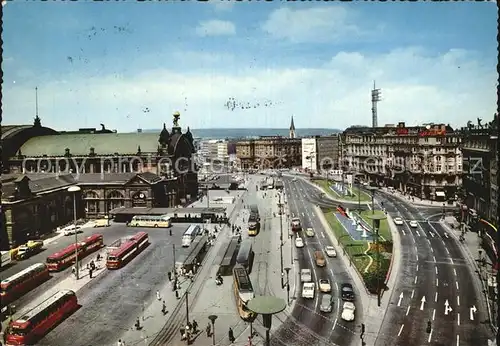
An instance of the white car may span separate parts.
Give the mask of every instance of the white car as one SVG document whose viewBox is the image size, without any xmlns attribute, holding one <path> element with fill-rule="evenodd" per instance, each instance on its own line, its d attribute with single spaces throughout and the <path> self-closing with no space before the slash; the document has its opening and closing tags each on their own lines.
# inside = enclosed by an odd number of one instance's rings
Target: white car
<svg viewBox="0 0 500 346">
<path fill-rule="evenodd" d="M 319 282 L 319 290 L 324 293 L 328 293 L 331 292 L 331 285 L 328 279 L 320 279 Z"/>
<path fill-rule="evenodd" d="M 411 221 L 410 221 L 409 225 L 411 226 L 409 227 L 416 228 L 418 227 L 418 225 L 417 221 L 413 221 L 415 220 Z"/>
<path fill-rule="evenodd" d="M 66 236 L 74 235 L 76 233 L 80 233 L 83 231 L 80 228 L 80 226 L 73 226 L 75 225 L 67 227 L 63 230 L 63 234 Z"/>
<path fill-rule="evenodd" d="M 302 297 L 308 299 L 314 299 L 315 293 L 315 284 L 311 282 L 309 282 L 303 284 Z"/>
<path fill-rule="evenodd" d="M 325 251 L 328 257 L 337 257 L 337 254 L 335 248 L 332 246 L 327 246 L 325 249 Z"/>
<path fill-rule="evenodd" d="M 355 311 L 355 305 L 351 302 L 344 302 L 341 317 L 344 321 L 354 321 Z"/>
<path fill-rule="evenodd" d="M 403 223 L 404 223 L 402 218 L 398 217 L 397 217 L 395 218 L 394 219 L 394 223 L 397 225 L 403 225 Z"/>
<path fill-rule="evenodd" d="M 304 247 L 304 243 L 302 238 L 298 237 L 295 240 L 295 246 L 298 248 L 302 248 Z"/>
</svg>

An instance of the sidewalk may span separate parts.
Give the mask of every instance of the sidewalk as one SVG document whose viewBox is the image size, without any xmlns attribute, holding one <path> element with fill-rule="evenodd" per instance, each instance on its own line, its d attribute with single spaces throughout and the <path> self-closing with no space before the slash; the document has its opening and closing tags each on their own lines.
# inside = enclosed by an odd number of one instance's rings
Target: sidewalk
<svg viewBox="0 0 500 346">
<path fill-rule="evenodd" d="M 88 256 L 81 261 L 81 268 L 79 272 L 79 280 L 76 280 L 75 276 L 71 273 L 64 279 L 57 283 L 57 286 L 53 286 L 35 299 L 28 303 L 13 315 L 14 320 L 19 317 L 25 311 L 36 306 L 52 295 L 59 291 L 68 289 L 77 293 L 80 289 L 87 285 L 90 281 L 94 280 L 107 270 L 105 263 L 106 253 L 106 249 L 105 247 L 100 250 Z M 86 268 L 87 264 L 91 262 L 93 259 L 96 265 L 96 269 L 93 273 L 93 277 L 89 278 L 89 272 Z M 2 330 L 6 329 L 8 319 L 2 323 Z M 99 253 L 102 259 L 98 262 L 94 260 Z"/>
<path fill-rule="evenodd" d="M 461 234 L 461 230 L 458 228 L 451 228 L 449 224 L 456 224 L 457 222 L 456 217 L 448 216 L 440 221 L 441 225 L 447 229 L 450 235 L 452 235 L 464 254 L 464 258 L 469 262 L 469 266 L 474 269 L 473 277 L 479 279 L 474 281 L 474 282 L 478 291 L 484 293 L 484 299 L 486 302 L 486 310 L 489 312 L 487 316 L 496 333 L 498 332 L 498 327 L 494 318 L 492 322 L 492 309 L 499 309 L 493 305 L 496 304 L 490 300 L 488 296 L 488 272 L 491 267 L 491 262 L 487 256 L 485 256 L 484 250 L 482 250 L 482 257 L 486 257 L 486 262 L 490 266 L 486 266 L 486 270 L 481 267 L 478 262 L 479 254 L 478 250 L 481 250 L 481 241 L 477 233 L 468 231 L 464 235 L 465 240 L 464 243 L 459 242 L 459 238 Z"/>
<path fill-rule="evenodd" d="M 407 203 L 410 203 L 415 205 L 431 207 L 437 207 L 435 208 L 441 207 L 442 209 L 444 203 L 446 208 L 455 207 L 456 205 L 457 204 L 451 205 L 449 205 L 449 204 L 442 201 L 437 201 L 427 200 L 421 199 L 417 197 L 405 195 L 399 191 L 398 190 L 392 191 L 394 192 L 389 191 L 386 187 L 383 187 L 379 189 L 381 190 L 385 193 L 390 194 L 395 197 Z"/>
<path fill-rule="evenodd" d="M 343 255 L 339 256 L 342 260 L 357 289 L 363 308 L 362 313 L 363 317 L 360 321 L 359 317 L 356 321 L 357 327 L 361 323 L 365 323 L 366 332 L 364 338 L 366 345 L 374 345 L 381 327 L 393 290 L 399 271 L 401 262 L 400 235 L 389 214 L 387 217 L 393 239 L 393 255 L 390 269 L 386 279 L 386 285 L 389 289 L 389 293 L 381 295 L 381 307 L 378 306 L 377 297 L 368 293 L 365 287 L 362 277 L 355 267 L 350 265 L 349 258 Z M 342 254 L 343 251 L 338 242 L 325 217 L 320 208 L 315 207 L 316 214 L 319 215 L 320 220 L 326 230 L 328 235 L 338 254 Z"/>
</svg>

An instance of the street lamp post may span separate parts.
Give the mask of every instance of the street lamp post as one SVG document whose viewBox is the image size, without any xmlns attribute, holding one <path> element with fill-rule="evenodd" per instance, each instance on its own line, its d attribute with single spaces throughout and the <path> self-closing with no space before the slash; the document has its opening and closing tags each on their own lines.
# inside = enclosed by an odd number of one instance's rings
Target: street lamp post
<svg viewBox="0 0 500 346">
<path fill-rule="evenodd" d="M 284 284 L 283 279 L 283 226 L 282 213 L 283 205 L 281 202 L 281 193 L 278 194 L 279 201 L 278 205 L 279 207 L 280 227 L 280 261 L 281 277 L 281 281 L 282 289 Z"/>
<path fill-rule="evenodd" d="M 77 186 L 71 186 L 68 188 L 68 192 L 73 193 L 73 210 L 75 233 L 75 243 L 74 241 L 75 248 L 75 256 L 76 278 L 78 281 L 79 277 L 79 273 L 78 252 L 78 239 L 77 235 L 78 233 L 76 227 L 77 219 L 76 198 L 77 192 L 81 191 L 81 188 Z"/>
<path fill-rule="evenodd" d="M 293 233 L 289 233 L 290 243 L 290 264 L 292 267 L 294 263 L 293 262 Z"/>
<path fill-rule="evenodd" d="M 385 215 L 381 215 L 373 214 L 367 217 L 371 219 L 372 219 L 372 225 L 375 236 L 375 240 L 377 257 L 377 269 L 376 274 L 377 272 L 377 301 L 379 308 L 381 305 L 381 298 L 380 265 L 380 260 L 379 237 L 379 232 L 380 224 L 381 220 L 385 220 L 386 219 Z"/>
<path fill-rule="evenodd" d="M 287 290 L 287 303 L 290 304 L 290 288 L 289 277 L 289 273 L 291 269 L 291 268 L 288 267 L 283 269 L 285 270 L 287 276 L 287 280 L 286 284 Z"/>
<path fill-rule="evenodd" d="M 212 326 L 212 345 L 216 345 L 215 338 L 215 320 L 216 320 L 218 316 L 216 315 L 209 315 L 208 317 L 211 322 Z"/>
</svg>

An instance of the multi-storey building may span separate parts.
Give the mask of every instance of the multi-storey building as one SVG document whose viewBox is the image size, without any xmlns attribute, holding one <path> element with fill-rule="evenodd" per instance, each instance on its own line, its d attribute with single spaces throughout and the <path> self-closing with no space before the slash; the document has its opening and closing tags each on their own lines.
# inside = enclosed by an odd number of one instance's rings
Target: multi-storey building
<svg viewBox="0 0 500 346">
<path fill-rule="evenodd" d="M 463 198 L 470 215 L 476 215 L 487 220 L 495 221 L 497 217 L 498 193 L 497 179 L 498 161 L 497 145 L 498 135 L 497 137 L 498 128 L 497 119 L 486 126 L 479 124 L 476 127 L 469 122 L 468 127 L 462 129 L 463 137 L 462 150 L 464 163 L 463 186 Z"/>
<path fill-rule="evenodd" d="M 375 128 L 361 127 L 353 127 L 346 130 L 342 135 L 342 159 L 343 169 L 362 176 L 365 180 L 379 185 L 391 186 L 411 195 L 421 198 L 445 201 L 456 199 L 457 189 L 461 185 L 462 157 L 460 149 L 461 135 L 449 126 L 442 124 L 430 124 L 423 126 L 406 127 L 403 121 L 396 126 L 390 125 Z"/>
<path fill-rule="evenodd" d="M 339 169 L 339 159 L 340 155 L 339 134 L 335 134 L 328 136 L 316 136 L 309 138 L 302 138 L 302 168 L 315 171 L 318 170 L 323 170 Z"/>
<path fill-rule="evenodd" d="M 210 162 L 215 160 L 220 162 L 224 162 L 228 160 L 228 141 L 224 140 L 206 140 L 200 142 L 200 155 L 205 162 Z"/>
<path fill-rule="evenodd" d="M 301 138 L 296 138 L 295 127 L 292 119 L 290 129 L 289 138 L 278 136 L 262 136 L 257 139 L 240 140 L 235 143 L 237 158 L 242 169 L 281 168 L 287 168 L 300 166 L 302 162 Z"/>
</svg>

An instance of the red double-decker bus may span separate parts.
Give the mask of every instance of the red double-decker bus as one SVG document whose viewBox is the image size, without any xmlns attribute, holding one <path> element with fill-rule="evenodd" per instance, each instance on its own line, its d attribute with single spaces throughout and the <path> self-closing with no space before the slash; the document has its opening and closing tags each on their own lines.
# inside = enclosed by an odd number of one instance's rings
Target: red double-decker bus
<svg viewBox="0 0 500 346">
<path fill-rule="evenodd" d="M 50 296 L 41 303 L 33 308 L 30 308 L 23 312 L 20 317 L 9 324 L 6 340 L 7 345 L 33 345 L 39 340 L 55 325 L 61 321 L 78 308 L 77 298 L 75 292 L 71 290 L 62 290 Z"/>
<path fill-rule="evenodd" d="M 118 249 L 114 250 L 108 254 L 107 262 L 106 264 L 108 269 L 117 269 L 122 267 L 136 256 L 149 244 L 148 233 L 144 232 L 139 232 L 131 238 L 124 242 Z"/>
<path fill-rule="evenodd" d="M 60 251 L 55 253 L 47 258 L 47 264 L 49 271 L 59 271 L 67 267 L 75 262 L 76 258 L 75 251 L 79 252 L 78 253 L 78 258 L 81 259 L 100 248 L 104 245 L 103 240 L 103 235 L 99 234 L 95 234 L 88 237 L 82 241 L 77 244 L 72 244 Z"/>
<path fill-rule="evenodd" d="M 37 263 L 1 281 L 0 286 L 0 296 L 3 307 L 4 306 L 15 300 L 45 281 L 49 279 L 50 277 L 48 269 L 46 265 L 42 263 Z"/>
</svg>

